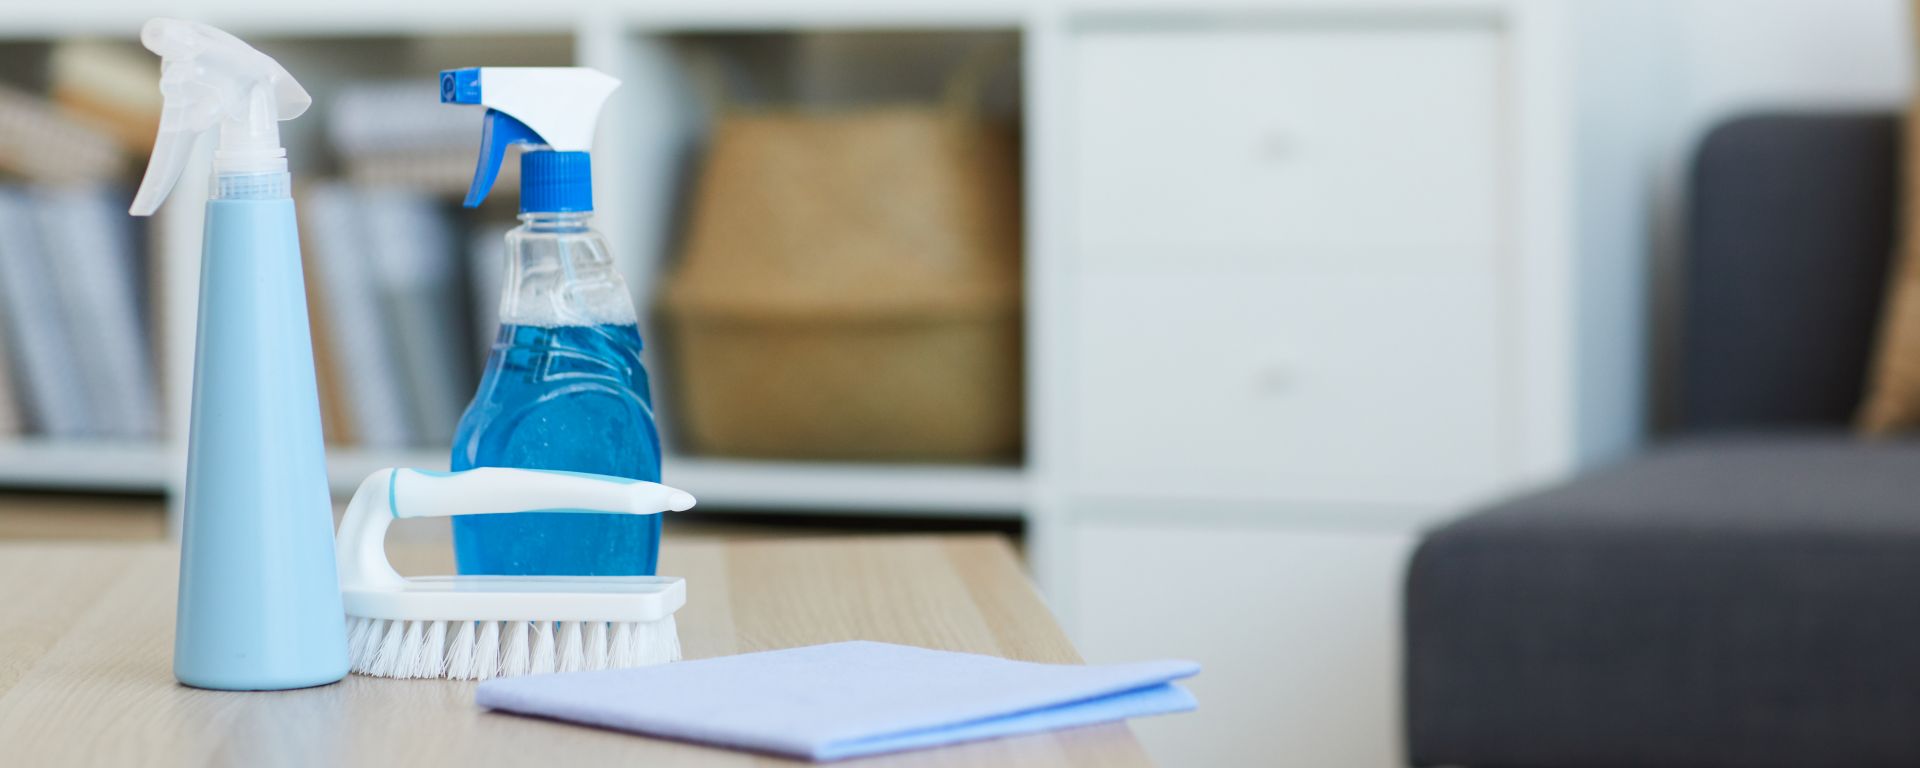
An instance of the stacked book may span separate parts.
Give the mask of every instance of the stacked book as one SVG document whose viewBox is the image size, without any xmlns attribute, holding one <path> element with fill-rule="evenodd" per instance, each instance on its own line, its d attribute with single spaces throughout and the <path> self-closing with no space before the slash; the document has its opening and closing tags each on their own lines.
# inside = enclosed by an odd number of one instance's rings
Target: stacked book
<svg viewBox="0 0 1920 768">
<path fill-rule="evenodd" d="M 136 143 L 152 141 L 150 113 L 128 126 L 111 114 L 84 108 L 103 84 L 146 74 L 126 72 L 126 58 L 101 46 L 74 44 L 57 49 L 49 77 L 52 96 L 0 84 L 0 235 L 0 436 L 33 435 L 62 439 L 136 441 L 157 439 L 161 425 L 146 264 L 136 223 L 126 213 L 131 191 L 115 182 L 127 175 Z"/>
<path fill-rule="evenodd" d="M 379 186 L 396 185 L 453 196 L 464 196 L 472 177 L 481 139 L 484 110 L 476 106 L 441 104 L 436 80 L 350 83 L 328 105 L 327 132 L 332 148 L 341 159 L 345 177 L 355 183 Z M 495 189 L 518 189 L 518 162 L 511 159 L 503 165 Z"/>
<path fill-rule="evenodd" d="M 0 434 L 38 434 L 52 438 L 143 440 L 159 435 L 160 416 L 144 286 L 147 279 L 132 223 L 125 210 L 130 194 L 124 189 L 104 184 L 0 186 L 0 346 Z"/>
<path fill-rule="evenodd" d="M 327 136 L 347 180 L 310 185 L 298 193 L 320 383 L 329 442 L 380 448 L 443 448 L 450 445 L 458 419 L 472 395 L 496 323 L 505 225 L 466 215 L 456 204 L 471 178 L 481 129 L 479 112 L 440 105 L 434 83 L 348 83 L 334 99 L 327 117 Z"/>
<path fill-rule="evenodd" d="M 327 115 L 327 139 L 344 178 L 297 188 L 322 406 L 330 442 L 379 448 L 444 450 L 472 393 L 495 328 L 503 260 L 503 236 L 512 219 L 506 210 L 475 216 L 457 207 L 472 173 L 480 132 L 480 112 L 441 105 L 430 82 L 346 84 Z M 152 140 L 154 103 L 113 115 L 105 106 L 119 101 L 103 84 L 139 82 L 148 91 L 155 76 L 146 62 L 112 46 L 73 44 L 57 50 L 45 94 L 0 84 L 0 436 L 27 435 L 77 439 L 153 440 L 162 425 L 149 271 L 139 223 L 125 213 L 131 191 L 124 185 Z M 513 179 L 501 180 L 501 193 L 515 189 Z"/>
<path fill-rule="evenodd" d="M 445 447 L 451 443 L 457 421 L 475 388 L 483 346 L 474 319 L 479 313 L 459 219 L 452 205 L 441 196 L 408 187 L 330 182 L 309 186 L 299 195 L 322 406 L 330 442 L 381 448 Z M 500 241 L 495 240 L 487 261 L 500 268 Z"/>
</svg>

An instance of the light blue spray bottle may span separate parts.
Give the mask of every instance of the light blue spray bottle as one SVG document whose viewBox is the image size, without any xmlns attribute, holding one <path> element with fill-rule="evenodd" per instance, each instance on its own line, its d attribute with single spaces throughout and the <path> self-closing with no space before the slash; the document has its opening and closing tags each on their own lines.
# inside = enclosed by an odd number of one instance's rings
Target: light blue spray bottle
<svg viewBox="0 0 1920 768">
<path fill-rule="evenodd" d="M 294 208 L 277 122 L 300 116 L 312 99 L 277 62 L 223 31 L 195 22 L 154 18 L 141 29 L 142 44 L 163 58 L 160 89 L 165 99 L 159 132 L 147 170 L 129 212 L 150 216 L 172 189 L 201 134 L 219 128 L 205 221 L 174 659 L 176 679 L 190 686 L 230 690 L 281 690 L 340 681 L 348 671 L 343 605 L 335 568 L 331 508 Z"/>
</svg>

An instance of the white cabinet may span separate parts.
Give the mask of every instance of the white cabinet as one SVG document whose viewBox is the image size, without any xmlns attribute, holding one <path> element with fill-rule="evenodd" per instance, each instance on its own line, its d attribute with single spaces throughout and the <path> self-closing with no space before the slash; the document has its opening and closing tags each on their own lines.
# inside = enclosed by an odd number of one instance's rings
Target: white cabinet
<svg viewBox="0 0 1920 768">
<path fill-rule="evenodd" d="M 1198 714 L 1136 722 L 1138 734 L 1166 765 L 1402 765 L 1399 610 L 1404 566 L 1423 526 L 1573 468 L 1596 416 L 1621 413 L 1632 395 L 1584 381 L 1582 355 L 1624 332 L 1621 308 L 1584 305 L 1577 280 L 1635 280 L 1632 253 L 1582 254 L 1576 228 L 1613 226 L 1587 209 L 1569 170 L 1586 145 L 1574 117 L 1580 91 L 1558 46 L 1578 32 L 1555 2 L 1346 4 L 1308 0 L 1279 9 L 1081 19 L 1040 51 L 1039 113 L 1038 226 L 1038 378 L 1040 479 L 1033 522 L 1036 566 L 1075 640 L 1093 661 L 1188 656 L 1202 661 Z"/>
<path fill-rule="evenodd" d="M 1170 529 L 1158 524 L 1100 521 L 1076 528 L 1077 562 L 1074 599 L 1082 616 L 1077 640 L 1090 662 L 1181 656 L 1200 661 L 1203 673 L 1186 683 L 1200 703 L 1194 714 L 1134 721 L 1133 728 L 1156 759 L 1168 766 L 1223 766 L 1282 765 L 1381 768 L 1404 764 L 1399 739 L 1399 600 L 1404 559 L 1414 540 L 1411 531 L 1390 529 L 1328 530 L 1198 525 Z"/>
<path fill-rule="evenodd" d="M 1498 239 L 1499 34 L 1489 25 L 1456 22 L 1425 24 L 1273 24 L 1249 28 L 1196 26 L 1164 31 L 1088 30 L 1073 41 L 1071 208 L 1076 301 L 1069 346 L 1075 356 L 1071 440 L 1074 485 L 1106 492 L 1442 505 L 1486 493 L 1502 472 L 1501 310 Z"/>
</svg>

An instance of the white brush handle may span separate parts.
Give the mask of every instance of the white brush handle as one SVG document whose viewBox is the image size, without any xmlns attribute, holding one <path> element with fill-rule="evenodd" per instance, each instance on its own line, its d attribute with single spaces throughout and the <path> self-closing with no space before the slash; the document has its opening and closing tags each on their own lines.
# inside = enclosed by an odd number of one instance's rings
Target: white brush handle
<svg viewBox="0 0 1920 768">
<path fill-rule="evenodd" d="M 690 509 L 696 501 L 690 494 L 661 484 L 615 477 L 571 472 L 501 468 L 482 468 L 446 473 L 401 468 L 377 470 L 362 483 L 347 507 L 336 540 L 343 589 L 398 585 L 404 581 L 387 560 L 384 548 L 385 535 L 392 519 L 528 512 L 620 513 L 645 515 Z"/>
<path fill-rule="evenodd" d="M 573 472 L 486 467 L 456 472 L 430 472 L 413 469 L 392 469 L 390 496 L 391 515 L 396 518 L 414 518 L 538 511 L 655 514 L 668 511 L 684 511 L 694 506 L 695 500 L 689 493 L 655 483 L 609 476 Z"/>
</svg>

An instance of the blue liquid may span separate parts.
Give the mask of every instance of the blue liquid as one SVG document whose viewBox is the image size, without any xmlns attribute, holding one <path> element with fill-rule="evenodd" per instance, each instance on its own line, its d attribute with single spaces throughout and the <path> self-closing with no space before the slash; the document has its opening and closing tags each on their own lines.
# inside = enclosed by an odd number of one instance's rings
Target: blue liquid
<svg viewBox="0 0 1920 768">
<path fill-rule="evenodd" d="M 581 471 L 658 482 L 661 477 L 659 438 L 652 414 L 648 379 L 640 357 L 642 342 L 636 325 L 608 325 L 547 327 L 503 325 L 495 342 L 479 389 L 457 428 L 451 464 L 454 471 L 483 466 Z M 458 571 L 463 574 L 652 575 L 656 568 L 662 516 L 573 513 L 520 513 L 453 518 L 452 522 Z"/>
</svg>

